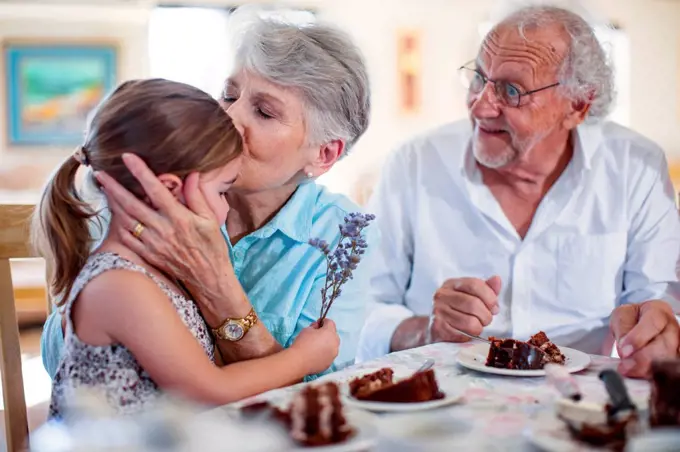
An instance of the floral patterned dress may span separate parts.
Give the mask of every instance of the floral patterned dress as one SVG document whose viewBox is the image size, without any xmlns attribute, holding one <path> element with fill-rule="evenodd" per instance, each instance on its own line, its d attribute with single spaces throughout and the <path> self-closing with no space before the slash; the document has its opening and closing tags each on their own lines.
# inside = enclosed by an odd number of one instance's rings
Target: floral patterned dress
<svg viewBox="0 0 680 452">
<path fill-rule="evenodd" d="M 154 281 L 169 298 L 183 321 L 201 345 L 211 361 L 215 361 L 213 340 L 207 326 L 194 302 L 173 291 L 163 282 L 143 268 L 113 253 L 98 253 L 91 256 L 75 281 L 70 295 L 65 305 L 66 325 L 64 351 L 58 370 L 53 382 L 49 418 L 58 419 L 62 417 L 75 389 L 84 387 L 102 391 L 111 407 L 120 414 L 127 414 L 137 412 L 152 403 L 163 393 L 143 369 L 129 350 L 118 344 L 103 346 L 88 345 L 80 340 L 74 331 L 71 316 L 72 304 L 84 286 L 95 277 L 109 270 L 122 269 L 143 273 Z"/>
</svg>

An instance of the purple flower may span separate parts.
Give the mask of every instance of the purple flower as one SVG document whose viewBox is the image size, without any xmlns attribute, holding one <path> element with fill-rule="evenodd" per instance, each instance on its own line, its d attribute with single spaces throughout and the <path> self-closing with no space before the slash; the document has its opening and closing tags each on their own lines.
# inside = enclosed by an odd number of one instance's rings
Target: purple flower
<svg viewBox="0 0 680 452">
<path fill-rule="evenodd" d="M 363 229 L 375 219 L 375 215 L 354 212 L 348 214 L 344 219 L 344 223 L 339 225 L 340 238 L 332 253 L 327 242 L 313 237 L 308 243 L 326 255 L 327 265 L 326 283 L 322 289 L 322 307 L 319 322 L 321 326 L 333 302 L 341 293 L 341 288 L 348 280 L 353 279 L 353 271 L 356 270 L 368 245 L 362 234 Z"/>
</svg>

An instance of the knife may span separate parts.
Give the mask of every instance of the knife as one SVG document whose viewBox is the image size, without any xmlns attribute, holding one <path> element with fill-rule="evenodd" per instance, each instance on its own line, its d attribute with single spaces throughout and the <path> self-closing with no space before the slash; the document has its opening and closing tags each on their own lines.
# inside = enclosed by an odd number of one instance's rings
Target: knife
<svg viewBox="0 0 680 452">
<path fill-rule="evenodd" d="M 631 401 L 624 381 L 620 374 L 613 369 L 606 369 L 600 372 L 599 377 L 603 382 L 608 393 L 611 402 L 608 412 L 609 418 L 615 421 L 619 421 L 628 417 L 637 410 L 636 405 Z"/>
</svg>

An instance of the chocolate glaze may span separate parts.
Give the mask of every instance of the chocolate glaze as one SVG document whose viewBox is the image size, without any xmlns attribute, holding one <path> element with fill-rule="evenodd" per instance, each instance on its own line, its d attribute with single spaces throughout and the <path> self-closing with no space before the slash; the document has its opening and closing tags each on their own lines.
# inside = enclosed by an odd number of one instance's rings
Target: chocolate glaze
<svg viewBox="0 0 680 452">
<path fill-rule="evenodd" d="M 487 357 L 486 366 L 499 368 L 510 369 L 527 370 L 542 369 L 544 366 L 544 353 L 538 348 L 525 342 L 518 341 L 511 339 L 502 339 L 488 338 L 492 341 Z"/>
</svg>

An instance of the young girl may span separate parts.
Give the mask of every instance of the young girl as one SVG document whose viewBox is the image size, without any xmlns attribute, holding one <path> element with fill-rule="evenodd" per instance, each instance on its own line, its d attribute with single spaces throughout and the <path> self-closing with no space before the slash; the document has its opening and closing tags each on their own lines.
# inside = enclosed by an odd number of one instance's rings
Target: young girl
<svg viewBox="0 0 680 452">
<path fill-rule="evenodd" d="M 151 266 L 123 244 L 114 232 L 109 233 L 94 252 L 90 229 L 98 214 L 76 191 L 76 173 L 81 166 L 92 167 L 86 175 L 93 184 L 92 171 L 105 171 L 141 199 L 142 189 L 123 164 L 124 153 L 133 153 L 141 157 L 170 191 L 183 203 L 183 185 L 197 181 L 191 173 L 200 173 L 198 184 L 218 222 L 224 224 L 229 207 L 224 196 L 236 177 L 240 167 L 241 138 L 218 102 L 202 91 L 184 84 L 158 79 L 125 82 L 105 100 L 91 120 L 84 145 L 58 169 L 46 187 L 36 212 L 33 232 L 36 245 L 52 270 L 51 291 L 60 302 L 66 320 L 65 351 L 53 384 L 50 417 L 61 418 L 75 388 L 84 387 L 102 390 L 111 406 L 122 414 L 141 410 L 165 391 L 205 404 L 224 404 L 295 382 L 329 367 L 338 353 L 339 339 L 332 322 L 325 322 L 322 328 L 309 327 L 301 333 L 291 347 L 269 357 L 236 363 L 221 367 L 215 366 L 214 345 L 208 327 L 190 297 L 173 277 Z M 123 220 L 112 215 L 111 224 Z"/>
</svg>

